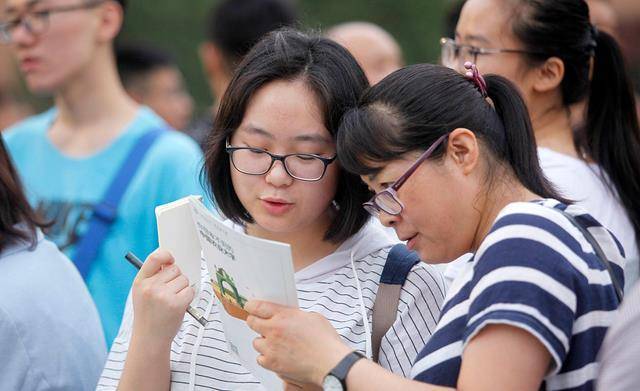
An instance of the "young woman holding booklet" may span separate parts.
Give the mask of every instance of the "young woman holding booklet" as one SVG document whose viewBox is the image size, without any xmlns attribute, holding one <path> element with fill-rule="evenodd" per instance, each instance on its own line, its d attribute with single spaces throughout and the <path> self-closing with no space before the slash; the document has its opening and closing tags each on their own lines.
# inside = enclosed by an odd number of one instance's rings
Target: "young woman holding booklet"
<svg viewBox="0 0 640 391">
<path fill-rule="evenodd" d="M 295 31 L 284 30 L 271 33 L 255 46 L 240 65 L 223 98 L 206 149 L 205 173 L 220 211 L 236 228 L 257 237 L 291 244 L 300 309 L 324 318 L 347 346 L 369 357 L 373 356 L 370 322 L 382 271 L 390 249 L 395 243 L 361 206 L 371 195 L 358 176 L 344 171 L 336 159 L 336 141 L 340 120 L 348 108 L 353 107 L 368 84 L 364 74 L 351 55 L 343 48 L 327 39 L 311 37 Z M 212 294 L 209 272 L 203 267 L 202 278 L 203 288 L 197 305 L 208 321 L 204 328 L 183 313 L 193 298 L 193 292 L 168 253 L 157 251 L 148 257 L 135 280 L 120 332 L 113 345 L 98 389 L 141 390 L 208 388 L 219 389 L 262 389 L 257 379 L 229 353 L 220 321 L 221 306 Z M 382 339 L 378 363 L 383 367 L 401 376 L 407 376 L 420 347 L 427 342 L 437 322 L 445 289 L 443 277 L 432 267 L 419 263 L 410 270 L 400 293 L 395 320 Z"/>
</svg>

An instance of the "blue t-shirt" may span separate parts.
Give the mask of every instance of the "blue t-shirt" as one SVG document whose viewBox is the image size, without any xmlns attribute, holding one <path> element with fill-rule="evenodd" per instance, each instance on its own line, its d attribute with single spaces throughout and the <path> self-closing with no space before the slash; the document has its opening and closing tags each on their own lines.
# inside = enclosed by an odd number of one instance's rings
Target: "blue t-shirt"
<svg viewBox="0 0 640 391">
<path fill-rule="evenodd" d="M 543 384 L 544 389 L 563 390 L 592 390 L 598 370 L 597 354 L 617 308 L 618 302 L 609 273 L 578 229 L 563 215 L 552 208 L 566 210 L 594 236 L 611 262 L 614 274 L 622 286 L 624 259 L 622 249 L 613 235 L 577 206 L 567 207 L 552 199 L 527 203 L 523 202 L 510 204 L 501 211 L 491 230 L 466 268 L 453 283 L 448 293 L 437 329 L 416 359 L 411 374 L 414 379 L 439 386 L 456 387 L 461 365 L 461 357 L 468 342 L 486 326 L 492 324 L 504 324 L 523 329 L 539 340 L 547 349 L 552 359 L 551 365 Z"/>
<path fill-rule="evenodd" d="M 16 391 L 24 390 L 35 391 L 56 390 L 83 391 L 94 390 L 106 359 L 106 349 L 98 312 L 77 270 L 61 252 L 39 232 L 37 245 L 31 249 L 31 243 L 22 240 L 10 245 L 0 253 L 0 351 L 2 355 L 0 362 L 0 389 Z"/>
<path fill-rule="evenodd" d="M 34 208 L 55 223 L 46 233 L 72 260 L 77 242 L 85 231 L 94 205 L 101 200 L 122 163 L 140 136 L 153 129 L 169 127 L 149 108 L 141 108 L 126 130 L 109 145 L 93 155 L 83 158 L 70 157 L 61 153 L 49 140 L 48 131 L 57 113 L 55 109 L 32 117 L 10 128 L 4 135 L 10 153 L 20 174 L 29 199 Z M 154 207 L 191 194 L 204 194 L 198 178 L 202 163 L 202 153 L 196 143 L 183 134 L 170 130 L 160 136 L 148 151 L 123 196 L 118 209 L 118 214 L 89 271 L 86 282 L 98 308 L 109 347 L 117 332 L 121 321 L 127 295 L 137 271 L 123 258 L 126 251 L 132 251 L 143 259 L 158 246 Z"/>
</svg>

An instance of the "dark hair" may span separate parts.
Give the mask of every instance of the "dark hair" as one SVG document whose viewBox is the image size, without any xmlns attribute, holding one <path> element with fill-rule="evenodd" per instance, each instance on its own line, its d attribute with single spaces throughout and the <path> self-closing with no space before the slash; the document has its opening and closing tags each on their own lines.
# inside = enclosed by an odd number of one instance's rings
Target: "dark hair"
<svg viewBox="0 0 640 391">
<path fill-rule="evenodd" d="M 115 53 L 118 71 L 123 84 L 127 89 L 139 83 L 144 83 L 149 75 L 154 71 L 160 68 L 173 67 L 177 67 L 174 58 L 167 52 L 161 49 L 148 44 L 136 43 L 125 43 L 116 45 Z"/>
<path fill-rule="evenodd" d="M 205 149 L 205 170 L 216 202 L 222 214 L 240 224 L 254 222 L 236 195 L 230 176 L 230 159 L 225 150 L 226 141 L 241 123 L 250 99 L 260 88 L 273 81 L 303 79 L 319 99 L 325 127 L 335 139 L 340 120 L 345 111 L 355 106 L 360 95 L 368 85 L 365 74 L 346 49 L 326 38 L 310 36 L 294 30 L 283 29 L 270 33 L 250 51 L 237 70 L 224 95 Z M 335 200 L 339 208 L 323 239 L 339 242 L 348 238 L 360 230 L 369 217 L 361 205 L 371 195 L 359 177 L 341 170 Z"/>
<path fill-rule="evenodd" d="M 448 2 L 448 6 L 446 8 L 443 26 L 443 37 L 455 38 L 456 27 L 458 23 L 461 13 L 462 9 L 466 2 L 466 0 L 456 0 Z"/>
<path fill-rule="evenodd" d="M 223 53 L 228 67 L 232 71 L 253 46 L 266 34 L 282 27 L 295 27 L 297 20 L 297 11 L 290 0 L 224 0 L 211 10 L 206 27 L 206 38 L 217 45 Z"/>
<path fill-rule="evenodd" d="M 584 126 L 576 130 L 576 149 L 597 163 L 607 175 L 603 180 L 620 198 L 632 223 L 637 239 L 640 240 L 640 133 L 631 80 L 628 76 L 619 46 L 609 34 L 597 30 L 590 22 L 588 4 L 583 0 L 519 0 L 516 5 L 512 26 L 514 34 L 522 43 L 525 49 L 543 54 L 529 56 L 529 60 L 534 63 L 544 61 L 551 56 L 560 58 L 564 62 L 565 72 L 561 87 L 564 106 L 568 106 L 584 99 L 589 99 Z M 590 81 L 590 64 L 593 58 L 593 73 Z"/>
<path fill-rule="evenodd" d="M 126 10 L 127 6 L 127 0 L 116 0 L 116 2 L 118 2 L 121 6 L 124 12 Z"/>
<path fill-rule="evenodd" d="M 456 71 L 438 65 L 420 64 L 403 68 L 390 75 L 364 93 L 357 107 L 344 115 L 338 137 L 338 158 L 345 169 L 359 175 L 369 175 L 380 171 L 383 163 L 398 159 L 403 154 L 419 150 L 425 150 L 439 138 L 457 128 L 466 128 L 472 130 L 486 150 L 487 161 L 490 167 L 488 175 L 490 181 L 496 163 L 508 168 L 522 185 L 534 193 L 546 198 L 553 198 L 568 202 L 557 195 L 553 187 L 544 176 L 539 165 L 535 141 L 526 106 L 514 86 L 503 77 L 490 75 L 485 77 L 488 95 L 493 105 L 486 101 L 474 84 Z M 435 150 L 431 159 L 441 158 L 446 150 L 446 142 Z"/>
<path fill-rule="evenodd" d="M 35 246 L 37 242 L 37 236 L 36 232 L 37 228 L 44 228 L 49 225 L 40 220 L 36 215 L 30 206 L 23 192 L 20 180 L 7 151 L 3 138 L 0 135 L 0 252 L 4 251 L 9 245 L 21 240 L 31 241 L 31 247 Z"/>
</svg>

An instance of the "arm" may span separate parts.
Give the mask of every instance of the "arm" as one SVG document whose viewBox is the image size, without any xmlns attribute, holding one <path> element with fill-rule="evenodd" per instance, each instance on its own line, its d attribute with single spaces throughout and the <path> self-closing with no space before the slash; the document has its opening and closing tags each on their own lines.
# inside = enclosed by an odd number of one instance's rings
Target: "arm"
<svg viewBox="0 0 640 391">
<path fill-rule="evenodd" d="M 538 339 L 524 329 L 502 324 L 485 326 L 469 343 L 463 352 L 461 369 L 458 381 L 458 389 L 463 391 L 468 390 L 510 390 L 535 391 L 539 390 L 543 379 L 551 364 L 551 355 Z"/>
<path fill-rule="evenodd" d="M 251 314 L 247 320 L 249 326 L 264 337 L 254 340 L 254 346 L 261 354 L 257 360 L 260 365 L 277 373 L 288 381 L 321 386 L 325 376 L 345 356 L 352 351 L 341 339 L 331 324 L 319 314 L 311 313 L 266 302 L 251 301 L 244 307 Z M 348 374 L 348 385 L 350 390 L 382 390 L 397 389 L 442 391 L 447 389 L 405 379 L 388 371 L 376 364 L 367 360 L 359 360 Z"/>
<path fill-rule="evenodd" d="M 187 278 L 183 275 L 175 264 L 172 256 L 166 251 L 157 250 L 148 257 L 133 283 L 132 296 L 135 316 L 134 316 L 132 336 L 122 376 L 118 389 L 122 391 L 131 390 L 168 390 L 170 386 L 170 351 L 171 343 L 180 326 L 186 310 L 194 295 L 193 289 L 189 286 Z"/>
<path fill-rule="evenodd" d="M 320 315 L 264 302 L 251 301 L 245 307 L 251 314 L 247 321 L 248 325 L 264 337 L 254 340 L 254 346 L 261 355 L 257 358 L 260 365 L 292 381 L 321 385 L 325 376 L 352 349 L 343 343 L 329 322 Z M 537 390 L 550 364 L 550 355 L 544 346 L 533 336 L 522 329 L 505 325 L 491 325 L 482 329 L 469 343 L 465 350 L 458 385 L 458 390 L 485 390 L 504 389 Z M 369 360 L 360 360 L 352 367 L 347 378 L 349 390 L 386 390 L 393 389 L 435 391 L 451 390 L 451 388 L 435 386 L 403 378 L 390 372 Z"/>
</svg>

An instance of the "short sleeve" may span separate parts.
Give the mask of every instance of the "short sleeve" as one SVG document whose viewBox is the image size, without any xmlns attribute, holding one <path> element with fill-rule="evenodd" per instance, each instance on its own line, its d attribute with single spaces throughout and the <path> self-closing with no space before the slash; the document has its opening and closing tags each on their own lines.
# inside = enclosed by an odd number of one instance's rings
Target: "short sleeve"
<svg viewBox="0 0 640 391">
<path fill-rule="evenodd" d="M 518 226 L 508 226 L 494 232 L 488 236 L 479 252 L 474 271 L 468 304 L 469 308 L 462 340 L 463 348 L 486 326 L 492 324 L 508 325 L 522 329 L 534 336 L 549 352 L 553 360 L 549 374 L 558 373 L 568 353 L 576 311 L 576 299 L 573 276 L 570 266 L 560 254 L 546 243 L 511 234 L 518 230 Z"/>
<path fill-rule="evenodd" d="M 598 390 L 627 390 L 636 389 L 640 383 L 640 374 L 637 369 L 637 364 L 640 360 L 640 312 L 640 283 L 638 282 L 625 298 L 621 308 L 606 336 L 600 354 L 601 365 L 598 380 Z"/>
</svg>

